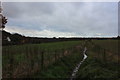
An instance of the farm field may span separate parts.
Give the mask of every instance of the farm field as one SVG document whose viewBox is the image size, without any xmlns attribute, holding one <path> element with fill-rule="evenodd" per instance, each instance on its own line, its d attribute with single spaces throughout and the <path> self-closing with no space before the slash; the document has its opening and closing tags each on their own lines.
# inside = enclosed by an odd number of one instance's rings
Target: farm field
<svg viewBox="0 0 120 80">
<path fill-rule="evenodd" d="M 82 40 L 80 41 L 74 41 L 54 42 L 50 43 L 32 44 L 19 45 L 9 46 L 4 46 L 3 49 L 3 77 L 6 78 L 10 78 L 8 77 L 15 78 L 59 78 L 63 79 L 66 78 L 70 78 L 73 70 L 76 66 L 83 58 L 83 54 L 82 54 L 84 47 L 87 47 L 87 53 L 86 53 L 88 57 L 82 64 L 80 68 L 77 73 L 76 78 L 80 79 L 81 78 L 87 79 L 96 80 L 96 78 L 103 79 L 114 79 L 119 80 L 120 77 L 118 72 L 120 71 L 119 65 L 118 62 L 118 55 L 116 50 L 118 49 L 117 45 L 117 40 L 91 40 L 93 41 L 86 40 Z M 109 46 L 109 47 L 106 46 L 110 45 Z"/>
<path fill-rule="evenodd" d="M 118 40 L 113 40 L 107 39 L 109 40 L 94 40 L 93 42 L 98 45 L 104 48 L 109 50 L 110 51 L 114 53 L 118 53 Z"/>
<path fill-rule="evenodd" d="M 76 62 L 80 60 L 82 58 L 82 54 L 80 54 L 82 50 L 83 42 L 84 41 L 66 41 L 64 42 L 57 42 L 51 43 L 33 44 L 18 45 L 8 46 L 4 46 L 3 49 L 2 64 L 3 62 L 3 78 L 16 78 L 23 77 L 21 78 L 30 77 L 39 77 L 42 75 L 38 75 L 43 73 L 40 72 L 43 72 L 45 68 L 46 70 L 50 65 L 52 66 L 56 64 L 59 64 L 59 66 L 59 67 L 61 66 L 62 67 L 63 66 L 62 64 L 61 60 L 62 60 L 64 64 L 67 64 L 69 62 L 65 62 L 64 59 L 68 61 L 71 61 L 69 65 L 63 67 L 70 68 L 70 70 L 69 70 L 65 70 L 69 72 L 71 70 L 72 71 L 71 66 L 72 68 L 76 63 Z M 66 56 L 71 56 L 71 58 L 70 60 L 70 57 L 67 58 Z M 68 74 L 67 72 L 66 77 L 69 75 L 70 75 L 70 73 Z M 39 76 L 33 75 L 36 74 Z M 43 76 L 43 77 L 47 77 L 48 76 Z M 62 71 L 60 70 L 58 69 L 58 71 Z M 79 54 L 81 56 L 78 56 Z M 48 77 L 53 77 L 51 76 L 50 76 Z M 74 55 L 72 56 L 70 55 Z M 77 56 L 75 56 L 76 54 Z M 71 67 L 69 67 L 70 65 Z M 38 74 L 36 73 L 40 73 Z M 55 75 L 54 77 L 56 77 Z M 62 75 L 61 77 L 63 77 Z M 45 75 L 45 72 L 44 74 Z M 47 72 L 46 74 L 47 75 Z"/>
<path fill-rule="evenodd" d="M 96 40 L 92 41 L 97 45 L 98 45 L 99 49 L 100 48 L 104 49 L 104 53 L 106 53 L 106 57 L 109 57 L 107 58 L 112 57 L 112 58 L 111 61 L 112 59 L 118 61 L 116 62 L 120 61 L 119 58 L 120 57 L 119 54 L 119 50 L 118 41 L 120 40 L 115 39 L 117 40 L 113 40 L 107 39 L 109 40 Z M 96 46 L 94 46 L 96 47 L 98 47 Z"/>
<path fill-rule="evenodd" d="M 120 69 L 118 50 L 118 40 L 91 40 L 93 41 L 88 41 L 86 45 L 88 49 L 87 53 L 88 57 L 86 60 L 81 66 L 77 75 L 77 78 L 84 78 L 92 80 L 100 79 L 119 80 L 120 78 L 120 72 L 119 74 Z"/>
<path fill-rule="evenodd" d="M 0 69 L 1 73 L 0 77 L 4 80 L 11 79 L 11 80 L 18 79 L 36 79 L 45 80 L 49 79 L 56 80 L 110 80 L 120 80 L 120 52 L 119 54 L 120 35 L 118 25 L 119 27 L 118 21 L 120 17 L 116 14 L 120 14 L 120 4 L 117 2 L 111 0 L 110 2 L 105 1 L 101 0 L 98 1 L 94 0 L 86 1 L 82 0 L 77 2 L 73 0 L 67 1 L 60 1 L 62 0 L 48 2 L 40 1 L 19 1 L 15 0 L 11 2 L 9 1 L 0 1 L 0 29 L 1 37 L 0 41 L 2 51 Z"/>
</svg>

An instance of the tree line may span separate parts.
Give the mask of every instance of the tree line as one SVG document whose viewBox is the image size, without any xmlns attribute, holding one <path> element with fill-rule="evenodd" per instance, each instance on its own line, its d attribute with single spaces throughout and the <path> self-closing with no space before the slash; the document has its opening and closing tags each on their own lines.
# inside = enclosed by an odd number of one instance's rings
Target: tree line
<svg viewBox="0 0 120 80">
<path fill-rule="evenodd" d="M 106 38 L 94 37 L 87 38 L 77 37 L 67 38 L 63 37 L 55 38 L 57 37 L 50 38 L 36 37 L 27 37 L 17 33 L 12 34 L 8 32 L 7 32 L 4 30 L 2 30 L 2 44 L 3 46 L 12 45 L 28 44 L 37 44 L 51 42 L 67 41 L 80 40 L 92 40 L 97 39 L 97 40 L 112 39 L 120 39 L 119 37 Z M 9 42 L 7 38 L 8 38 L 9 36 L 10 40 Z"/>
</svg>

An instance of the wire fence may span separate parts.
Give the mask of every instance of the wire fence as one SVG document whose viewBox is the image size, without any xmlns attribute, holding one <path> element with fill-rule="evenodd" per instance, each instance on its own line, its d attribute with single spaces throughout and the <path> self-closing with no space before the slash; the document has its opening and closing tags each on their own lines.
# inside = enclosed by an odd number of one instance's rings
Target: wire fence
<svg viewBox="0 0 120 80">
<path fill-rule="evenodd" d="M 37 46 L 31 47 L 33 46 L 23 46 L 17 47 L 19 46 L 13 46 L 15 47 L 8 46 L 7 48 L 3 48 L 3 52 L 2 50 L 3 56 L 2 55 L 3 59 L 3 63 L 2 61 L 3 69 L 3 78 L 16 78 L 27 77 L 31 75 L 41 71 L 42 70 L 46 68 L 51 64 L 55 63 L 55 62 L 63 57 L 70 55 L 72 52 L 72 54 L 77 52 L 81 52 L 79 51 L 83 49 L 82 48 L 77 46 L 77 47 L 75 46 L 66 48 L 62 48 L 55 50 L 43 49 Z"/>
<path fill-rule="evenodd" d="M 93 47 L 93 51 L 95 52 L 96 56 L 97 57 L 102 61 L 107 64 L 107 63 L 112 61 L 113 62 L 119 62 L 119 55 L 118 54 L 120 53 L 116 53 L 106 48 L 99 46 L 101 45 L 95 44 L 95 43 L 91 41 L 91 43 Z"/>
</svg>

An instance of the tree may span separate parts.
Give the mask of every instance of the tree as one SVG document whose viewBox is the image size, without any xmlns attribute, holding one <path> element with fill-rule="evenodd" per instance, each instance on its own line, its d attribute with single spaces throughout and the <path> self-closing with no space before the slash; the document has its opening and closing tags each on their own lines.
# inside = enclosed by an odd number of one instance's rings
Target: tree
<svg viewBox="0 0 120 80">
<path fill-rule="evenodd" d="M 7 18 L 1 15 L 1 21 L 2 19 L 1 24 L 1 28 L 4 29 L 5 27 L 6 22 L 7 24 Z"/>
<path fill-rule="evenodd" d="M 7 24 L 7 19 L 4 15 L 3 17 L 2 10 L 3 12 L 1 0 L 0 2 L 0 29 L 2 29 L 2 31 L 5 27 L 6 22 Z"/>
</svg>

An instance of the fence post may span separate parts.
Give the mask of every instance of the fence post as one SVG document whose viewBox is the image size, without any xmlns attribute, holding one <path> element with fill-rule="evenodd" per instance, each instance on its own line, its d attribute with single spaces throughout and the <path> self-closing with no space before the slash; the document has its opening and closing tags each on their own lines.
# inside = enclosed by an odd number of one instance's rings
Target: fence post
<svg viewBox="0 0 120 80">
<path fill-rule="evenodd" d="M 63 55 L 64 57 L 64 49 L 62 49 Z"/>
<path fill-rule="evenodd" d="M 100 58 L 100 54 L 99 56 L 100 52 L 100 47 L 98 45 L 98 58 Z"/>
<path fill-rule="evenodd" d="M 13 65 L 14 67 L 13 63 L 14 59 L 13 58 L 13 52 L 12 48 L 13 50 L 12 46 L 9 50 L 10 54 L 11 54 L 9 59 L 10 65 L 10 70 L 11 70 L 10 74 L 10 78 L 14 77 L 13 76 Z"/>
<path fill-rule="evenodd" d="M 26 58 L 29 58 L 29 49 L 27 45 L 26 48 Z"/>
<path fill-rule="evenodd" d="M 56 56 L 57 52 L 55 49 L 55 62 L 57 59 L 57 54 Z"/>
<path fill-rule="evenodd" d="M 62 52 L 63 52 L 61 48 L 60 50 L 60 57 L 63 57 L 62 54 L 63 56 Z"/>
<path fill-rule="evenodd" d="M 106 50 L 104 49 L 103 56 L 103 60 L 106 64 Z"/>
<path fill-rule="evenodd" d="M 42 51 L 41 54 L 41 66 L 43 70 L 44 67 L 44 51 Z"/>
<path fill-rule="evenodd" d="M 69 54 L 73 53 L 71 52 L 71 48 L 68 48 L 68 54 Z"/>
</svg>

